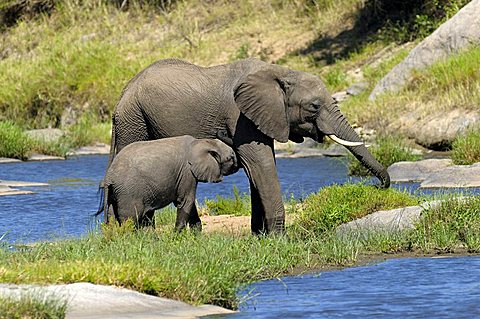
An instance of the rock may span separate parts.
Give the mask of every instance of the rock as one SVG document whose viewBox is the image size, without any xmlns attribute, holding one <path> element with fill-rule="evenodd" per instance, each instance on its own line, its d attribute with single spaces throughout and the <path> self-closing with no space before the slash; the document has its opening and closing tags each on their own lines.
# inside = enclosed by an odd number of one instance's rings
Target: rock
<svg viewBox="0 0 480 319">
<path fill-rule="evenodd" d="M 48 286 L 24 285 L 0 284 L 0 295 L 18 296 L 22 293 L 26 293 L 31 292 L 39 294 L 53 295 L 54 297 L 63 298 L 68 301 L 66 319 L 86 319 L 101 318 L 105 319 L 140 318 L 195 318 L 208 315 L 217 314 L 226 314 L 234 312 L 224 308 L 211 305 L 206 305 L 195 307 L 179 301 L 153 296 L 122 288 L 111 286 L 96 285 L 89 283 L 73 283 L 75 284 L 53 285 Z"/>
<path fill-rule="evenodd" d="M 430 65 L 439 60 L 447 58 L 450 55 L 458 52 L 474 44 L 480 43 L 480 0 L 473 0 L 463 7 L 459 12 L 446 22 L 414 48 L 406 58 L 396 66 L 376 85 L 369 98 L 374 99 L 380 94 L 389 91 L 399 91 L 408 80 L 411 74 L 414 69 L 422 69 Z"/>
<path fill-rule="evenodd" d="M 34 192 L 29 191 L 25 191 L 11 188 L 8 186 L 4 185 L 0 185 L 0 196 L 4 196 L 19 195 L 31 194 Z"/>
<path fill-rule="evenodd" d="M 337 92 L 333 94 L 332 93 L 332 98 L 338 103 L 340 103 L 347 99 L 348 97 L 347 91 L 339 91 L 341 92 Z"/>
<path fill-rule="evenodd" d="M 43 161 L 60 160 L 65 160 L 65 158 L 64 157 L 54 156 L 39 154 L 32 154 L 28 159 L 28 161 Z"/>
<path fill-rule="evenodd" d="M 428 159 L 414 162 L 408 162 L 404 161 L 395 163 L 389 166 L 387 170 L 390 176 L 392 182 L 420 182 L 425 180 L 432 174 L 438 171 L 444 170 L 446 168 L 453 165 L 452 160 L 450 159 Z"/>
<path fill-rule="evenodd" d="M 476 124 L 480 123 L 480 113 L 473 110 L 466 111 L 466 110 L 455 109 L 450 111 L 429 115 L 425 117 L 419 116 L 414 113 L 410 113 L 400 117 L 400 118 L 389 126 L 389 131 L 399 131 L 409 138 L 414 139 L 416 143 L 430 149 L 441 151 L 450 148 L 452 143 L 457 136 L 466 132 L 468 128 Z"/>
<path fill-rule="evenodd" d="M 67 152 L 67 156 L 71 156 L 90 155 L 96 155 L 100 154 L 101 155 L 105 155 L 110 153 L 110 146 L 102 143 L 98 143 L 92 146 L 88 146 L 82 147 L 68 153 Z"/>
<path fill-rule="evenodd" d="M 354 95 L 352 96 L 358 95 L 364 92 L 368 87 L 368 82 L 360 82 L 354 84 L 347 89 L 346 92 L 349 95 Z"/>
<path fill-rule="evenodd" d="M 10 158 L 0 157 L 0 164 L 7 163 L 17 163 L 22 161 L 18 159 Z"/>
<path fill-rule="evenodd" d="M 408 229 L 411 229 L 415 227 L 415 223 L 420 219 L 422 211 L 425 209 L 435 207 L 440 204 L 440 201 L 433 201 L 417 206 L 410 206 L 391 210 L 375 212 L 364 217 L 341 225 L 336 230 L 338 234 L 368 234 L 368 232 L 396 232 Z"/>
<path fill-rule="evenodd" d="M 0 186 L 17 187 L 31 187 L 46 186 L 50 185 L 47 183 L 32 182 L 16 181 L 4 180 L 0 180 Z"/>
<path fill-rule="evenodd" d="M 472 165 L 457 165 L 448 167 L 444 169 L 438 171 L 430 175 L 426 180 L 421 183 L 420 188 L 467 188 L 480 187 L 480 162 Z"/>
<path fill-rule="evenodd" d="M 49 128 L 45 129 L 39 129 L 26 131 L 26 134 L 33 139 L 38 140 L 42 140 L 48 142 L 56 142 L 61 138 L 65 136 L 65 134 L 62 130 L 54 128 Z"/>
</svg>

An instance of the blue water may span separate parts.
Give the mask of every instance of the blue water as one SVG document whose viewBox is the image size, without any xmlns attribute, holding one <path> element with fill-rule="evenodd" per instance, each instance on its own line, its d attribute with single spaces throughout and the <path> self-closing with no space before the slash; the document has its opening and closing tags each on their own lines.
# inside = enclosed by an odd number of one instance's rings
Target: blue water
<svg viewBox="0 0 480 319">
<path fill-rule="evenodd" d="M 343 270 L 323 272 L 317 274 L 284 278 L 256 283 L 241 291 L 240 296 L 250 298 L 241 305 L 240 312 L 229 315 L 205 317 L 218 319 L 261 318 L 427 318 L 480 318 L 480 256 L 473 257 L 437 258 L 417 258 L 395 259 L 369 266 L 349 268 Z"/>
<path fill-rule="evenodd" d="M 96 220 L 91 215 L 97 211 L 99 203 L 98 186 L 104 175 L 108 159 L 108 156 L 82 156 L 72 157 L 65 161 L 33 162 L 12 163 L 0 165 L 0 179 L 41 182 L 47 182 L 51 186 L 22 188 L 34 191 L 34 195 L 0 196 L 0 236 L 7 234 L 3 239 L 9 242 L 26 242 L 55 239 L 71 236 L 80 236 L 85 234 L 96 227 Z M 286 197 L 293 196 L 300 198 L 317 191 L 324 186 L 348 181 L 347 171 L 345 159 L 325 158 L 302 158 L 300 159 L 278 159 L 277 163 L 281 187 Z M 201 203 L 205 198 L 214 198 L 218 195 L 225 196 L 233 196 L 233 185 L 237 186 L 241 192 L 248 192 L 248 181 L 242 169 L 236 174 L 226 177 L 222 183 L 215 184 L 205 183 L 199 183 L 197 198 Z"/>
</svg>

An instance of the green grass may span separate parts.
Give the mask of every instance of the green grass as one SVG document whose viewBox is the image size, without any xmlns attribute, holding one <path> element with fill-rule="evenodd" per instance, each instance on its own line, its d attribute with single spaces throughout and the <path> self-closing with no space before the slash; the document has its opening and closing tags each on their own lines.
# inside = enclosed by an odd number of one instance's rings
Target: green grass
<svg viewBox="0 0 480 319">
<path fill-rule="evenodd" d="M 124 223 L 121 227 L 112 225 L 104 228 L 101 234 L 92 233 L 83 238 L 64 240 L 51 243 L 38 243 L 32 246 L 18 246 L 16 250 L 0 249 L 0 282 L 21 283 L 54 283 L 85 282 L 121 286 L 147 293 L 180 300 L 193 304 L 209 303 L 236 309 L 240 301 L 236 295 L 239 288 L 255 281 L 331 266 L 344 266 L 353 265 L 360 255 L 412 251 L 427 253 L 433 251 L 450 252 L 463 249 L 478 253 L 480 238 L 480 201 L 477 197 L 466 201 L 453 201 L 435 210 L 427 211 L 415 229 L 398 234 L 366 233 L 361 236 L 351 237 L 337 235 L 334 230 L 336 225 L 377 210 L 417 204 L 422 200 L 392 189 L 380 190 L 366 185 L 346 185 L 329 187 L 311 196 L 291 210 L 293 221 L 283 236 L 236 236 L 220 233 L 197 233 L 186 230 L 178 233 L 173 230 L 173 221 L 169 221 L 170 226 L 134 231 L 132 223 Z M 166 215 L 174 216 L 174 210 L 168 207 Z"/>
<path fill-rule="evenodd" d="M 54 296 L 53 294 L 47 294 L 40 291 L 36 291 L 34 292 L 28 292 L 22 293 L 17 297 L 0 296 L 0 318 L 5 319 L 61 319 L 65 318 L 67 306 L 67 301 Z"/>
<path fill-rule="evenodd" d="M 250 215 L 251 209 L 251 205 L 250 196 L 246 193 L 240 194 L 238 189 L 235 185 L 233 188 L 233 198 L 227 198 L 217 195 L 215 200 L 205 199 L 205 205 L 207 210 L 210 215 L 230 215 L 241 216 Z"/>
<path fill-rule="evenodd" d="M 447 252 L 451 251 L 460 246 L 466 249 L 470 252 L 480 252 L 480 197 L 476 196 L 464 198 L 450 199 L 441 203 L 438 207 L 430 208 L 424 212 L 421 221 L 417 224 L 416 231 L 416 244 L 425 250 L 429 250 L 433 249 Z"/>
<path fill-rule="evenodd" d="M 25 160 L 33 153 L 65 157 L 69 150 L 82 146 L 94 144 L 96 142 L 109 144 L 111 133 L 111 123 L 100 123 L 88 116 L 84 115 L 80 119 L 79 123 L 74 125 L 70 126 L 65 135 L 57 140 L 52 141 L 33 138 L 28 135 L 22 127 L 10 121 L 0 121 L 0 157 L 15 158 Z"/>
<path fill-rule="evenodd" d="M 26 159 L 28 156 L 28 152 L 32 147 L 33 144 L 31 140 L 25 133 L 21 127 L 10 121 L 0 121 L 0 157 L 5 157 L 22 159 Z"/>
<path fill-rule="evenodd" d="M 377 138 L 376 143 L 369 148 L 370 151 L 377 160 L 386 168 L 396 162 L 403 161 L 414 161 L 419 160 L 422 156 L 413 154 L 411 149 L 407 145 L 405 141 L 401 136 L 390 135 L 386 136 L 381 136 Z M 349 162 L 349 175 L 366 176 L 371 174 L 353 155 L 349 154 L 350 161 Z"/>
<path fill-rule="evenodd" d="M 452 150 L 451 157 L 454 163 L 458 165 L 470 165 L 480 161 L 480 128 L 471 128 L 465 134 L 460 136 L 455 139 L 452 145 Z"/>
</svg>

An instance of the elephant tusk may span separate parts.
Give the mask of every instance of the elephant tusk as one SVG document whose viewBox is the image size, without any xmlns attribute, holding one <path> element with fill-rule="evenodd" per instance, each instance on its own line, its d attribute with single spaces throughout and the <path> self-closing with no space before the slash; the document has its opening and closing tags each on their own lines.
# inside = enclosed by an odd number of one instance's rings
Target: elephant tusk
<svg viewBox="0 0 480 319">
<path fill-rule="evenodd" d="M 346 146 L 350 146 L 350 147 L 363 145 L 365 143 L 361 142 L 357 142 L 347 141 L 340 138 L 333 134 L 327 136 L 339 144 Z"/>
</svg>

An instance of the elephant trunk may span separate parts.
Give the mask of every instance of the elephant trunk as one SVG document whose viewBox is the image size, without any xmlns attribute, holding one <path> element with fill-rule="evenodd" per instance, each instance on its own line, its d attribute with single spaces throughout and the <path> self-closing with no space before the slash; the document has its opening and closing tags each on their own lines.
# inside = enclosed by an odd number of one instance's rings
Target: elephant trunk
<svg viewBox="0 0 480 319">
<path fill-rule="evenodd" d="M 330 136 L 331 135 L 334 141 L 345 146 L 370 172 L 380 180 L 382 188 L 388 188 L 390 185 L 390 177 L 385 167 L 376 160 L 371 153 L 370 153 L 361 139 L 351 126 L 335 104 L 333 103 L 328 111 L 324 112 L 321 112 L 317 120 L 317 126 L 321 132 Z"/>
</svg>

